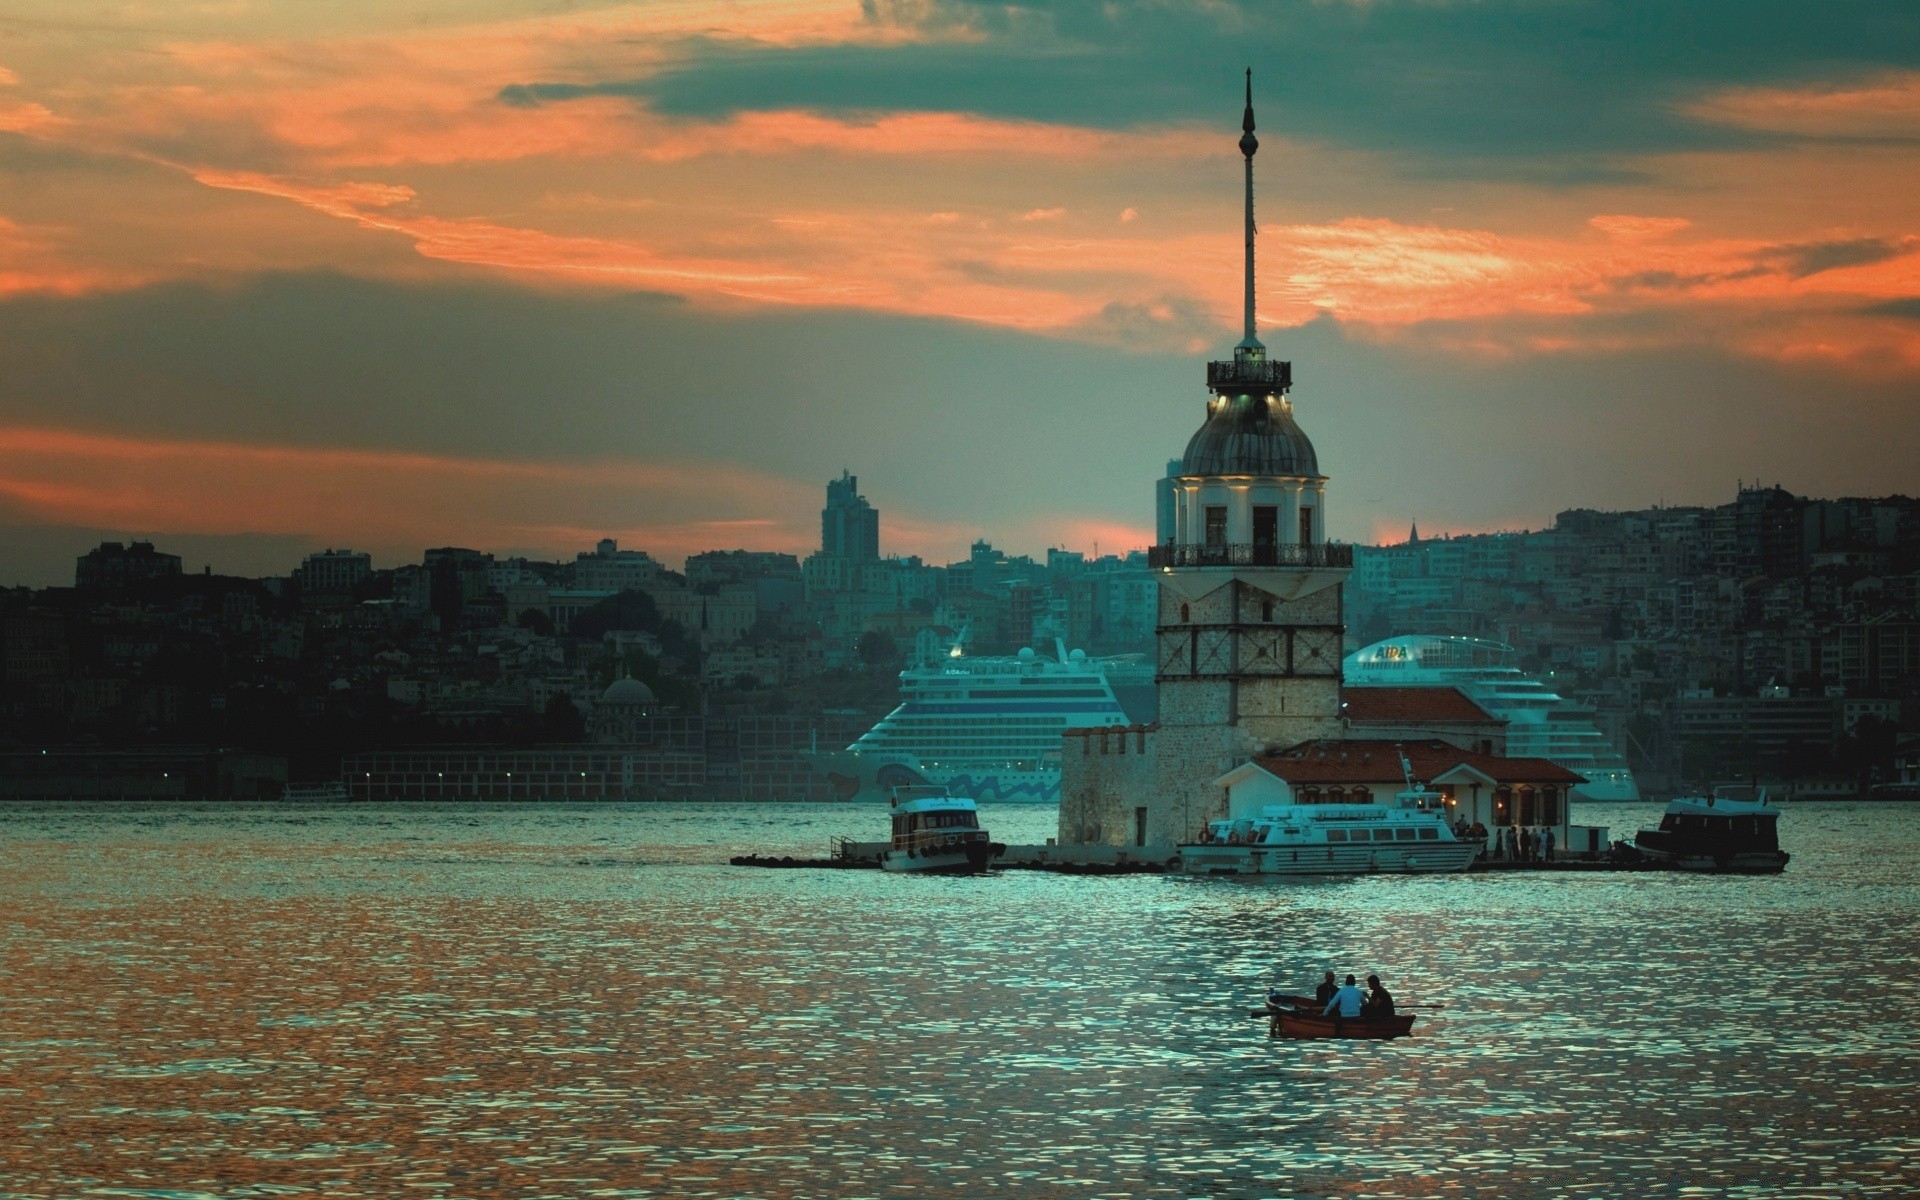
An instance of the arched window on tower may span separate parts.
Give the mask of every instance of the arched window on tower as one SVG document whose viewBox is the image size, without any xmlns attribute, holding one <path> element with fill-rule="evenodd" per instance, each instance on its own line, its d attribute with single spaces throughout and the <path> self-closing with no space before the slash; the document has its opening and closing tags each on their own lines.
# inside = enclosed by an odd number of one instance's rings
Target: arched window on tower
<svg viewBox="0 0 1920 1200">
<path fill-rule="evenodd" d="M 1180 620 L 1183 624 L 1190 622 L 1190 605 L 1183 603 L 1180 609 Z"/>
<path fill-rule="evenodd" d="M 1261 613 L 1263 622 L 1271 623 L 1273 621 L 1274 605 L 1272 601 L 1266 601 L 1262 603 Z"/>
</svg>

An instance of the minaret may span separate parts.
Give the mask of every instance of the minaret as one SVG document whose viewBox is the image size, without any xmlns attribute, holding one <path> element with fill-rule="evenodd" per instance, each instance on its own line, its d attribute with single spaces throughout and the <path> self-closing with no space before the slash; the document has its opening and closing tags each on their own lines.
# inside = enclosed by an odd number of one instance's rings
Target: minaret
<svg viewBox="0 0 1920 1200">
<path fill-rule="evenodd" d="M 1208 363 L 1206 417 L 1162 487 L 1171 491 L 1171 526 L 1149 557 L 1160 578 L 1157 662 L 1162 787 L 1185 795 L 1166 832 L 1185 837 L 1217 802 L 1208 781 L 1253 752 L 1314 737 L 1337 736 L 1343 626 L 1342 585 L 1352 565 L 1352 548 L 1325 543 L 1325 483 L 1311 442 L 1293 417 L 1290 362 L 1271 360 L 1257 336 L 1252 168 L 1257 149 L 1249 72 L 1240 148 L 1245 164 L 1245 280 L 1242 337 L 1229 360 Z"/>
</svg>

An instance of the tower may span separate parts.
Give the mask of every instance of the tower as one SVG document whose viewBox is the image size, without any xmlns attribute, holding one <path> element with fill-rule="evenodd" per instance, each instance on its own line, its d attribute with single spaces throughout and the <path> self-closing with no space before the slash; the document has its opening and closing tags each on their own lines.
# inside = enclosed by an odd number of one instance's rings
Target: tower
<svg viewBox="0 0 1920 1200">
<path fill-rule="evenodd" d="M 827 483 L 827 501 L 822 513 L 822 554 L 857 562 L 870 562 L 878 559 L 878 513 L 858 491 L 857 479 L 844 470 L 841 479 Z"/>
<path fill-rule="evenodd" d="M 1245 271 L 1243 335 L 1229 360 L 1208 363 L 1206 415 L 1169 480 L 1173 496 L 1173 530 L 1149 556 L 1160 582 L 1156 669 L 1163 756 L 1180 740 L 1204 757 L 1206 744 L 1217 742 L 1215 762 L 1195 762 L 1175 773 L 1203 781 L 1235 759 L 1267 746 L 1338 734 L 1344 583 L 1353 563 L 1351 547 L 1328 545 L 1325 538 L 1326 478 L 1292 408 L 1290 363 L 1271 358 L 1257 335 L 1252 161 L 1257 150 L 1249 73 L 1240 149 L 1245 161 Z"/>
<path fill-rule="evenodd" d="M 1156 490 L 1157 543 L 1148 554 L 1159 585 L 1156 643 L 1157 724 L 1125 735 L 1103 730 L 1071 731 L 1064 744 L 1060 834 L 1061 841 L 1170 846 L 1193 836 L 1206 820 L 1224 814 L 1224 800 L 1211 781 L 1265 746 L 1339 735 L 1344 582 L 1352 567 L 1352 547 L 1328 545 L 1325 538 L 1326 476 L 1320 473 L 1313 445 L 1293 417 L 1290 362 L 1271 359 L 1256 332 L 1253 160 L 1257 150 L 1249 73 L 1240 149 L 1245 163 L 1245 246 L 1243 334 L 1229 361 L 1208 362 L 1205 419 Z"/>
</svg>

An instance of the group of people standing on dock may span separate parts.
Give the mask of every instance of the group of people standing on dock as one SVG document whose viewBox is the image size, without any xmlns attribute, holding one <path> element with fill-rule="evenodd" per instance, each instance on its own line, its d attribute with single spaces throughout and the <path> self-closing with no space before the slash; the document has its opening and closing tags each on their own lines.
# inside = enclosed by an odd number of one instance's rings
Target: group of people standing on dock
<svg viewBox="0 0 1920 1200">
<path fill-rule="evenodd" d="M 1481 861 L 1540 862 L 1546 863 L 1556 861 L 1556 834 L 1552 827 L 1536 829 L 1510 826 L 1494 830 L 1490 845 L 1489 830 L 1479 821 L 1469 823 L 1462 819 L 1454 822 L 1454 834 L 1462 841 L 1476 842 L 1484 847 L 1477 858 Z"/>
</svg>

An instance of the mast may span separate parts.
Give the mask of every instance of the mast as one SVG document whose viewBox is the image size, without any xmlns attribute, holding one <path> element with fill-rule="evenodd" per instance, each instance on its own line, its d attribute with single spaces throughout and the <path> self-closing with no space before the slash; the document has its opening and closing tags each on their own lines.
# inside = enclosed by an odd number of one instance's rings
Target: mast
<svg viewBox="0 0 1920 1200">
<path fill-rule="evenodd" d="M 1251 67 L 1246 69 L 1246 104 L 1243 117 L 1243 135 L 1238 144 L 1244 156 L 1245 172 L 1244 336 L 1241 346 L 1247 349 L 1262 348 L 1257 338 L 1255 288 L 1255 227 L 1253 184 L 1253 159 L 1258 147 L 1251 96 Z"/>
</svg>

